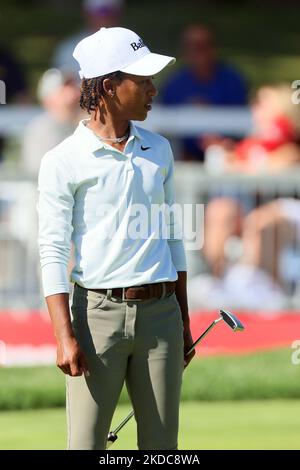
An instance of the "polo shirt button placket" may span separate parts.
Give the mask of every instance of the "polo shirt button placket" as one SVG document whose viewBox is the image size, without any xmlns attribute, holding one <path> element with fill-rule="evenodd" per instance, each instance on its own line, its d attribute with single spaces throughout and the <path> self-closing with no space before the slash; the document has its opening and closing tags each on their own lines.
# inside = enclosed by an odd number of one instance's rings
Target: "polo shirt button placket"
<svg viewBox="0 0 300 470">
<path fill-rule="evenodd" d="M 134 169 L 133 170 L 132 157 L 132 153 L 130 153 L 126 155 L 127 159 L 126 163 L 127 167 L 127 171 L 133 171 Z"/>
</svg>

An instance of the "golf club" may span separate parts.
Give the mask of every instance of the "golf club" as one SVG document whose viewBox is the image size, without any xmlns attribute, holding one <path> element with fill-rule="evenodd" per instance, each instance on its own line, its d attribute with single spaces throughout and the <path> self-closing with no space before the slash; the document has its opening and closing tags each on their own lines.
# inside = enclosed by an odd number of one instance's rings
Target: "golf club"
<svg viewBox="0 0 300 470">
<path fill-rule="evenodd" d="M 234 332 L 243 331 L 244 327 L 237 317 L 236 317 L 231 313 L 222 309 L 218 312 L 220 313 L 220 317 L 213 321 L 208 327 L 199 337 L 192 345 L 188 352 L 187 351 L 186 356 L 190 354 L 195 348 L 200 341 L 208 334 L 211 329 L 213 329 L 216 324 L 223 320 Z M 106 448 L 109 448 L 118 438 L 118 433 L 134 415 L 133 409 L 128 415 L 119 425 L 114 431 L 110 431 L 108 435 Z"/>
</svg>

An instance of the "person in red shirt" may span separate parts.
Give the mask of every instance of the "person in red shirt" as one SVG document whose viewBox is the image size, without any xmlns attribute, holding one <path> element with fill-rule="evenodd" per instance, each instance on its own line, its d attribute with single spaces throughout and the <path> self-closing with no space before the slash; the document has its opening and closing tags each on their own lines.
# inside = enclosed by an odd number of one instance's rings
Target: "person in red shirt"
<svg viewBox="0 0 300 470">
<path fill-rule="evenodd" d="M 278 85 L 276 86 L 265 86 L 259 89 L 253 102 L 251 108 L 254 127 L 254 131 L 252 135 L 242 140 L 228 152 L 225 152 L 226 170 L 249 172 L 266 171 L 278 171 L 300 162 L 299 133 L 299 109 L 291 102 L 291 88 L 287 85 Z"/>
<path fill-rule="evenodd" d="M 292 103 L 291 98 L 292 94 L 290 86 L 283 84 L 265 86 L 259 89 L 251 106 L 254 128 L 253 134 L 236 144 L 227 139 L 217 144 L 222 155 L 222 172 L 262 173 L 274 173 L 290 168 L 300 163 L 299 131 L 300 127 L 299 107 Z M 231 236 L 240 237 L 245 214 L 254 208 L 253 203 L 257 199 L 249 200 L 242 200 L 238 190 L 234 189 L 228 193 L 220 194 L 209 201 L 206 210 L 204 256 L 212 273 L 219 277 L 223 275 L 226 265 L 225 247 Z"/>
</svg>

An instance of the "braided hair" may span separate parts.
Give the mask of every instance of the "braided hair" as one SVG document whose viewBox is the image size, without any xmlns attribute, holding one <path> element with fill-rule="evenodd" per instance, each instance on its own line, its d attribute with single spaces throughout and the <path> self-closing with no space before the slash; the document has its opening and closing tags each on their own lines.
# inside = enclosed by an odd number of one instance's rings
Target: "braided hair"
<svg viewBox="0 0 300 470">
<path fill-rule="evenodd" d="M 92 111 L 96 111 L 95 116 L 96 120 L 97 113 L 100 107 L 100 101 L 102 96 L 104 96 L 104 92 L 103 81 L 108 78 L 114 78 L 120 83 L 125 75 L 121 72 L 117 71 L 103 76 L 92 78 L 82 80 L 81 89 L 80 103 L 80 107 L 88 112 L 90 115 Z"/>
</svg>

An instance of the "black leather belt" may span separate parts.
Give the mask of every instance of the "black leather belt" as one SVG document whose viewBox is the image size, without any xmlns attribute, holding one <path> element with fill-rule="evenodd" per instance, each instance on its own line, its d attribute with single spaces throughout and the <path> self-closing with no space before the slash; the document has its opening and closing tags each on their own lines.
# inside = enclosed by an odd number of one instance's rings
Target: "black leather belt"
<svg viewBox="0 0 300 470">
<path fill-rule="evenodd" d="M 135 286 L 120 288 L 112 288 L 111 290 L 112 292 L 111 297 L 120 298 L 124 301 L 142 301 L 149 300 L 153 298 L 163 298 L 169 295 L 175 291 L 176 282 L 163 282 L 159 283 L 147 284 L 140 286 Z M 107 294 L 108 289 L 87 289 L 94 292 Z"/>
</svg>

